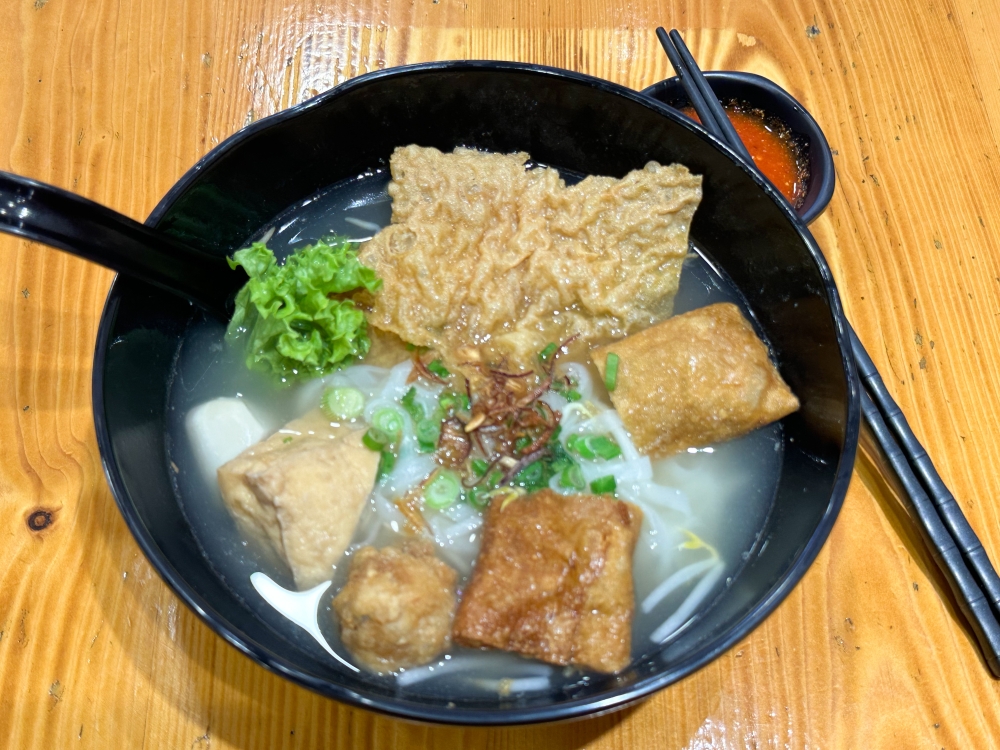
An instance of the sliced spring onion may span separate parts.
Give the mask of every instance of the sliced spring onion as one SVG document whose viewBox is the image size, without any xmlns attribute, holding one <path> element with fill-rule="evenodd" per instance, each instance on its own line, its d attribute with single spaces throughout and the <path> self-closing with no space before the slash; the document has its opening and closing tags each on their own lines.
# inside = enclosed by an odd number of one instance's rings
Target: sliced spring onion
<svg viewBox="0 0 1000 750">
<path fill-rule="evenodd" d="M 618 444 L 612 439 L 602 435 L 585 438 L 585 443 L 590 450 L 599 457 L 606 460 L 610 460 L 620 456 L 622 452 Z"/>
<path fill-rule="evenodd" d="M 380 459 L 377 472 L 377 482 L 389 474 L 395 466 L 396 458 L 395 454 L 386 450 L 380 452 Z"/>
<path fill-rule="evenodd" d="M 611 460 L 621 455 L 620 446 L 612 439 L 602 435 L 582 435 L 576 434 L 569 437 L 566 442 L 567 449 L 585 459 L 593 460 L 598 459 Z"/>
<path fill-rule="evenodd" d="M 530 464 L 520 471 L 514 478 L 515 484 L 530 490 L 541 488 L 546 483 L 545 468 L 542 461 L 538 460 Z"/>
<path fill-rule="evenodd" d="M 387 407 L 376 411 L 372 416 L 371 421 L 371 426 L 386 434 L 393 441 L 398 440 L 402 433 L 403 427 L 403 416 L 395 409 Z"/>
<path fill-rule="evenodd" d="M 588 445 L 586 436 L 577 434 L 573 434 L 566 440 L 566 446 L 569 451 L 578 455 L 583 458 L 592 460 L 598 457 Z"/>
<path fill-rule="evenodd" d="M 582 397 L 581 393 L 574 389 L 569 389 L 562 394 L 568 402 L 574 402 L 579 401 Z"/>
<path fill-rule="evenodd" d="M 483 459 L 473 459 L 471 462 L 471 467 L 476 476 L 480 477 L 484 476 L 489 466 L 489 463 Z"/>
<path fill-rule="evenodd" d="M 604 380 L 606 388 L 610 393 L 615 390 L 617 383 L 619 365 L 620 359 L 618 355 L 614 353 L 608 353 L 606 358 Z"/>
<path fill-rule="evenodd" d="M 419 446 L 420 452 L 433 452 L 436 448 L 440 436 L 441 428 L 441 423 L 433 419 L 421 419 L 416 426 L 416 435 Z"/>
<path fill-rule="evenodd" d="M 415 402 L 416 391 L 415 387 L 411 387 L 399 402 L 411 417 L 416 424 L 425 417 L 424 409 L 421 405 Z"/>
<path fill-rule="evenodd" d="M 442 359 L 435 359 L 426 366 L 428 371 L 437 376 L 443 378 L 449 377 L 451 373 L 444 365 Z"/>
<path fill-rule="evenodd" d="M 449 391 L 445 391 L 439 397 L 439 404 L 440 408 L 447 416 L 451 416 L 454 412 L 461 411 L 468 412 L 470 408 L 470 402 L 469 397 L 465 394 L 457 393 Z"/>
<path fill-rule="evenodd" d="M 547 463 L 552 474 L 558 474 L 565 468 L 573 464 L 573 461 L 567 456 L 562 455 L 551 458 L 546 458 L 540 459 Z"/>
<path fill-rule="evenodd" d="M 533 442 L 531 438 L 527 436 L 522 436 L 515 441 L 514 446 L 515 451 L 520 452 L 529 447 Z"/>
<path fill-rule="evenodd" d="M 483 486 L 476 486 L 468 490 L 466 497 L 469 503 L 474 507 L 482 509 L 489 505 L 490 501 L 490 493 L 493 491 Z"/>
<path fill-rule="evenodd" d="M 452 505 L 459 497 L 461 493 L 461 480 L 457 473 L 446 469 L 438 469 L 428 484 L 424 487 L 423 497 L 427 506 L 434 509 L 443 509 Z"/>
<path fill-rule="evenodd" d="M 346 386 L 328 388 L 324 390 L 321 399 L 321 409 L 331 419 L 347 420 L 357 418 L 364 411 L 365 398 L 361 391 L 355 388 Z"/>
<path fill-rule="evenodd" d="M 551 341 L 547 346 L 542 349 L 538 356 L 539 359 L 542 364 L 546 364 L 556 352 L 557 344 Z"/>
<path fill-rule="evenodd" d="M 362 437 L 363 444 L 372 451 L 379 452 L 383 451 L 386 447 L 390 445 L 392 441 L 384 432 L 376 428 L 369 428 Z"/>
<path fill-rule="evenodd" d="M 581 470 L 577 464 L 571 464 L 563 469 L 560 475 L 559 481 L 559 485 L 564 488 L 582 490 L 587 486 Z"/>
<path fill-rule="evenodd" d="M 606 475 L 590 482 L 590 489 L 595 494 L 610 494 L 614 493 L 617 487 L 615 477 L 612 475 Z"/>
<path fill-rule="evenodd" d="M 446 391 L 439 396 L 439 406 L 446 414 L 460 408 L 460 401 L 458 395 L 452 392 Z"/>
</svg>

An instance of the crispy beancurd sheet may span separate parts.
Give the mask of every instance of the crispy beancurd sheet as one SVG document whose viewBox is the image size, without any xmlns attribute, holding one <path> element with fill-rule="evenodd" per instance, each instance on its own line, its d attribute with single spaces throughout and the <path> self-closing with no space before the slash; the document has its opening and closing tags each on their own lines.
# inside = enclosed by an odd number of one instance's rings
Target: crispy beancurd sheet
<svg viewBox="0 0 1000 750">
<path fill-rule="evenodd" d="M 568 188 L 554 168 L 525 169 L 528 153 L 503 155 L 458 148 L 451 154 L 413 145 L 396 149 L 391 159 L 392 223 L 360 248 L 360 259 L 384 280 L 381 292 L 359 298 L 369 308 L 369 323 L 412 344 L 435 348 L 452 368 L 470 359 L 468 348 L 479 347 L 486 360 L 525 370 L 535 366 L 535 355 L 549 342 L 577 335 L 585 342 L 616 338 L 670 316 L 688 243 L 689 226 L 701 196 L 701 179 L 683 166 L 651 163 L 620 178 L 590 176 Z"/>
</svg>

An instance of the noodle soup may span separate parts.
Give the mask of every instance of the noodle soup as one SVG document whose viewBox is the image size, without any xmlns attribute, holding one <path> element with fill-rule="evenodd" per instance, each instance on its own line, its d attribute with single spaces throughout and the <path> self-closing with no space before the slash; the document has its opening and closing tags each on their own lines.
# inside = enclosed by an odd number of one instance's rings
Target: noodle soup
<svg viewBox="0 0 1000 750">
<path fill-rule="evenodd" d="M 255 441 L 316 409 L 328 388 L 350 388 L 363 394 L 363 411 L 345 424 L 368 425 L 383 408 L 407 414 L 401 403 L 406 398 L 430 414 L 448 388 L 413 376 L 411 359 L 384 366 L 369 364 L 364 358 L 322 378 L 279 387 L 271 377 L 246 369 L 243 353 L 227 342 L 223 325 L 203 319 L 189 331 L 177 356 L 169 396 L 169 454 L 177 495 L 204 554 L 228 586 L 263 620 L 318 659 L 336 659 L 344 669 L 360 669 L 341 639 L 331 599 L 345 585 L 353 556 L 362 548 L 394 545 L 407 536 L 407 517 L 398 502 L 424 483 L 439 467 L 431 453 L 420 452 L 416 421 L 404 416 L 394 464 L 383 472 L 365 502 L 347 551 L 331 571 L 330 584 L 319 593 L 281 594 L 296 589 L 293 574 L 274 548 L 236 523 L 224 504 L 216 480 L 217 458 L 201 443 L 189 417 L 197 408 L 218 398 L 238 401 L 260 429 Z M 598 463 L 577 462 L 585 485 L 613 475 L 616 496 L 640 509 L 642 518 L 632 561 L 635 612 L 631 625 L 631 655 L 634 659 L 659 648 L 687 628 L 697 627 L 698 616 L 731 581 L 756 545 L 776 490 L 782 459 L 782 429 L 777 421 L 732 441 L 689 448 L 680 454 L 652 459 L 640 453 L 611 401 L 605 381 L 586 356 L 566 354 L 555 364 L 559 377 L 572 384 L 573 396 L 550 390 L 540 397 L 551 411 L 560 415 L 558 442 L 569 453 L 573 436 L 597 434 L 611 436 L 620 453 Z M 553 665 L 501 650 L 484 651 L 452 644 L 430 663 L 371 676 L 402 692 L 429 695 L 509 695 L 554 690 L 570 691 L 575 684 L 604 677 L 582 667 Z M 389 174 L 374 172 L 331 188 L 290 209 L 260 235 L 279 258 L 333 233 L 359 241 L 369 240 L 390 222 Z M 469 502 L 454 502 L 440 509 L 421 509 L 438 558 L 456 570 L 459 594 L 470 584 L 483 536 L 484 509 Z M 736 289 L 695 249 L 685 259 L 672 309 L 675 315 L 721 302 L 735 303 L 750 317 Z M 557 493 L 572 493 L 554 475 L 547 484 Z M 314 626 L 303 626 L 313 608 Z"/>
</svg>

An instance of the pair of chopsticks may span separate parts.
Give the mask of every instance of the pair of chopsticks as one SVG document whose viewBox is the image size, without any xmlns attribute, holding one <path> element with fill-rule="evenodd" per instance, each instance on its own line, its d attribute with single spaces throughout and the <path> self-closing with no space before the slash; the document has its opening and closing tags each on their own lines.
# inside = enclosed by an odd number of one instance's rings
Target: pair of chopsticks
<svg viewBox="0 0 1000 750">
<path fill-rule="evenodd" d="M 873 362 L 849 322 L 848 329 L 852 349 L 863 385 L 861 403 L 864 418 L 902 485 L 918 520 L 925 540 L 974 632 L 988 666 L 995 676 L 1000 676 L 1000 578 L 954 497 L 943 482 L 926 452 L 915 436 L 900 409 L 889 393 Z M 667 33 L 661 26 L 655 32 L 705 130 L 725 143 L 743 159 L 746 164 L 765 180 L 737 134 L 724 110 L 677 30 Z"/>
</svg>

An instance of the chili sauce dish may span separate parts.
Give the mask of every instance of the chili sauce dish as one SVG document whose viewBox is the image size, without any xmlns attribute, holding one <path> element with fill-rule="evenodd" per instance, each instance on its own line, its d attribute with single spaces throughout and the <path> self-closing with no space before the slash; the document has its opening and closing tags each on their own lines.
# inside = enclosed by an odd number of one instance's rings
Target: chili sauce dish
<svg viewBox="0 0 1000 750">
<path fill-rule="evenodd" d="M 732 71 L 706 71 L 704 75 L 721 103 L 756 165 L 779 190 L 805 223 L 809 223 L 822 213 L 832 197 L 835 186 L 835 172 L 831 152 L 825 136 L 818 123 L 794 97 L 774 82 L 756 74 Z M 657 83 L 643 90 L 644 94 L 679 110 L 692 119 L 699 121 L 678 79 L 674 77 Z"/>
</svg>

